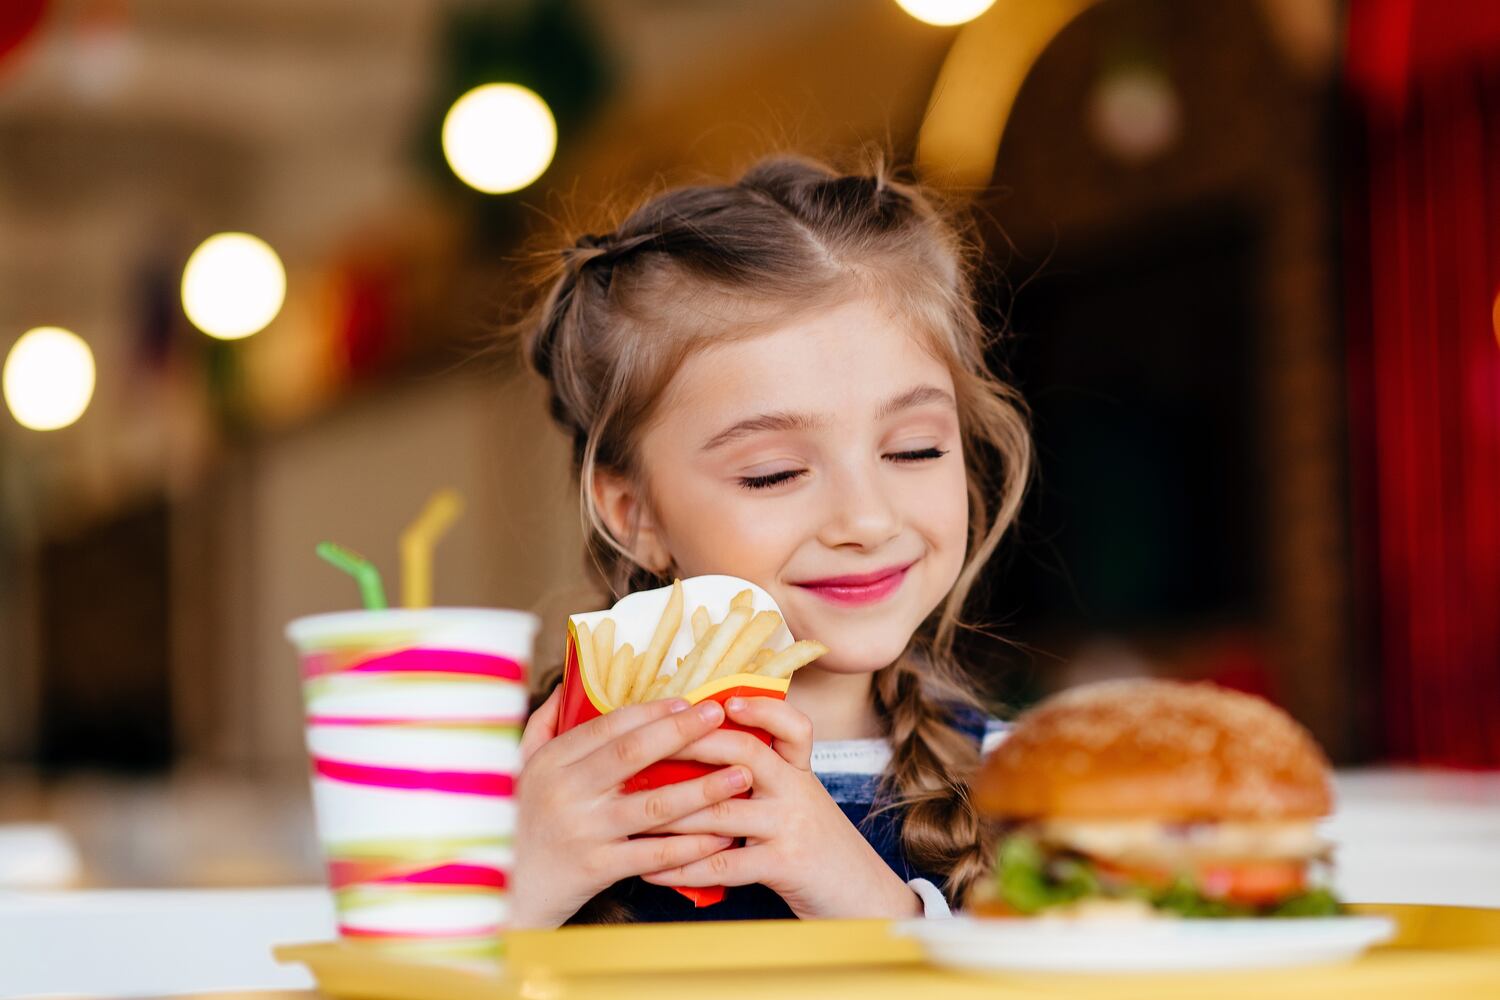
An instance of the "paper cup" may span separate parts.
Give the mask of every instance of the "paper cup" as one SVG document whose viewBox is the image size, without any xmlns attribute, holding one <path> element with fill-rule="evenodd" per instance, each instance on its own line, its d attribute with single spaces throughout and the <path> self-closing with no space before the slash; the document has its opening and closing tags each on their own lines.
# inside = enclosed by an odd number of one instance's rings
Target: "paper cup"
<svg viewBox="0 0 1500 1000">
<path fill-rule="evenodd" d="M 612 710 L 604 695 L 591 687 L 579 667 L 576 625 L 583 622 L 592 629 L 605 617 L 615 621 L 615 647 L 628 642 L 637 650 L 645 648 L 664 610 L 672 588 L 668 587 L 626 595 L 609 610 L 572 615 L 569 620 L 558 730 L 559 734 Z M 681 581 L 684 591 L 684 620 L 666 655 L 664 664 L 674 664 L 694 646 L 689 618 L 693 608 L 705 606 L 716 621 L 727 613 L 731 599 L 742 590 L 751 590 L 754 611 L 780 610 L 768 593 L 752 583 L 733 577 L 717 575 L 696 577 Z M 788 678 L 770 678 L 750 673 L 738 673 L 711 681 L 680 696 L 692 704 L 711 699 L 723 703 L 733 696 L 785 698 L 790 682 Z M 648 766 L 623 783 L 626 791 L 635 792 L 689 780 L 720 768 L 695 761 L 663 760 Z M 724 886 L 676 888 L 677 892 L 701 908 L 723 901 Z M 770 746 L 771 736 L 762 729 L 740 726 L 726 719 L 720 728 L 749 732 Z M 767 642 L 771 647 L 781 649 L 793 642 L 785 624 Z"/>
<path fill-rule="evenodd" d="M 506 883 L 511 863 L 515 813 L 512 792 L 519 765 L 519 739 L 529 705 L 526 678 L 539 621 L 528 613 L 507 610 L 428 608 L 346 612 L 305 617 L 289 624 L 286 634 L 301 654 L 315 813 L 343 938 L 399 951 L 448 956 L 494 955 L 507 917 Z"/>
</svg>

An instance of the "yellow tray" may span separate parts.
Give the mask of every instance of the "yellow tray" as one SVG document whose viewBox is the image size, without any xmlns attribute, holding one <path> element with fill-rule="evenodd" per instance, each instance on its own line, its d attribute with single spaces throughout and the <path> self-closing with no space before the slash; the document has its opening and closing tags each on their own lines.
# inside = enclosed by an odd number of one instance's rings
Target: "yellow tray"
<svg viewBox="0 0 1500 1000">
<path fill-rule="evenodd" d="M 1088 976 L 1049 974 L 970 975 L 927 966 L 915 941 L 890 935 L 888 921 L 759 921 L 562 928 L 558 930 L 513 932 L 506 936 L 506 963 L 456 965 L 391 958 L 362 945 L 334 942 L 276 947 L 278 960 L 306 964 L 326 996 L 364 1000 L 547 1000 L 554 998 L 634 997 L 730 1000 L 739 997 L 847 997 L 917 999 L 933 997 L 1040 998 L 1214 998 L 1274 997 L 1278 1000 L 1399 997 L 1500 998 L 1500 910 L 1420 906 L 1367 905 L 1354 907 L 1357 912 L 1389 916 L 1397 921 L 1397 937 L 1353 962 L 1321 967 L 1251 972 Z"/>
</svg>

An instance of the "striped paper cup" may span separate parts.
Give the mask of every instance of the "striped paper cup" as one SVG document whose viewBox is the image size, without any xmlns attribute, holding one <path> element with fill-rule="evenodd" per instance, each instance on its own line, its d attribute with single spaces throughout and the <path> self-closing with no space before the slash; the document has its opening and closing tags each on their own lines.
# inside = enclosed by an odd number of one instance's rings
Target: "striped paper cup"
<svg viewBox="0 0 1500 1000">
<path fill-rule="evenodd" d="M 293 620 L 286 633 L 301 654 L 314 805 L 343 938 L 398 951 L 447 956 L 494 955 L 507 914 L 506 886 L 515 820 L 512 790 L 519 763 L 519 739 L 527 709 L 526 675 L 538 622 L 534 615 L 510 610 L 427 608 L 345 612 Z"/>
</svg>

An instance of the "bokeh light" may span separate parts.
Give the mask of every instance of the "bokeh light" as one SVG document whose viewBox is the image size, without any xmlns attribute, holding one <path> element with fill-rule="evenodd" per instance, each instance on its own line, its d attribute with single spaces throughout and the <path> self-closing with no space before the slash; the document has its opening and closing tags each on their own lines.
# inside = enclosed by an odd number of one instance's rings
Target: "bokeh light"
<svg viewBox="0 0 1500 1000">
<path fill-rule="evenodd" d="M 279 257 L 265 241 L 245 233 L 221 233 L 206 239 L 190 256 L 184 269 L 182 284 L 183 307 L 190 321 L 203 332 L 218 339 L 231 340 L 247 337 L 266 327 L 282 309 L 286 290 L 285 270 Z"/>
<path fill-rule="evenodd" d="M 532 183 L 549 167 L 556 149 L 557 133 L 555 121 L 548 105 L 533 91 L 515 84 L 488 84 L 469 91 L 457 100 L 444 118 L 441 141 L 449 166 L 460 179 L 473 188 L 488 194 L 511 193 Z"/>
<path fill-rule="evenodd" d="M 3 391 L 7 406 L 18 423 L 32 430 L 43 431 L 60 429 L 77 421 L 88 407 L 95 385 L 96 376 L 93 354 L 85 342 L 74 333 L 58 327 L 39 327 L 28 331 L 19 338 L 8 353 L 3 372 Z"/>
<path fill-rule="evenodd" d="M 972 20 L 990 8 L 996 0 L 896 0 L 897 4 L 911 16 L 926 23 L 939 26 L 952 26 Z"/>
<path fill-rule="evenodd" d="M 1177 141 L 1181 131 L 1182 113 L 1177 93 L 1169 77 L 1157 68 L 1145 66 L 1133 66 L 1107 73 L 1096 85 L 1090 98 L 1089 121 L 1095 140 L 1105 149 L 1121 160 L 1130 163 L 1142 163 L 1162 154 Z"/>
</svg>

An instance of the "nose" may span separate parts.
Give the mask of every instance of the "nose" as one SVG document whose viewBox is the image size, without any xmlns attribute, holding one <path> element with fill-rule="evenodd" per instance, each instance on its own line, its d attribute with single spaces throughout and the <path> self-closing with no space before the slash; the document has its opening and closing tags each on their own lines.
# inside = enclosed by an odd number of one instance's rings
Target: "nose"
<svg viewBox="0 0 1500 1000">
<path fill-rule="evenodd" d="M 842 468 L 829 478 L 830 488 L 828 492 L 828 510 L 819 538 L 828 547 L 854 547 L 873 551 L 897 536 L 902 525 L 899 511 L 878 468 Z"/>
</svg>

